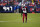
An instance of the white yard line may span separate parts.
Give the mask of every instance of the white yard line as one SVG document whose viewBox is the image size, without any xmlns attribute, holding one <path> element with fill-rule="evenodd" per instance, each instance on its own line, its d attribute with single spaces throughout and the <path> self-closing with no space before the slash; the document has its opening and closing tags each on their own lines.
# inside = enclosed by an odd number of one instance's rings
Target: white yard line
<svg viewBox="0 0 40 27">
<path fill-rule="evenodd" d="M 9 22 L 7 21 L 0 21 L 1 22 Z"/>
</svg>

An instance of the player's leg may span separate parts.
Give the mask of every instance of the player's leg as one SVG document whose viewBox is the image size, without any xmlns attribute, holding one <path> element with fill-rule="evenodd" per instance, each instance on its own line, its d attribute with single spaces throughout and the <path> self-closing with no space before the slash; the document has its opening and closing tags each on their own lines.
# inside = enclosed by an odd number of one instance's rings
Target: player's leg
<svg viewBox="0 0 40 27">
<path fill-rule="evenodd" d="M 25 14 L 23 12 L 23 24 L 24 22 L 24 16 Z"/>
<path fill-rule="evenodd" d="M 27 24 L 27 13 L 25 14 L 26 22 Z"/>
</svg>

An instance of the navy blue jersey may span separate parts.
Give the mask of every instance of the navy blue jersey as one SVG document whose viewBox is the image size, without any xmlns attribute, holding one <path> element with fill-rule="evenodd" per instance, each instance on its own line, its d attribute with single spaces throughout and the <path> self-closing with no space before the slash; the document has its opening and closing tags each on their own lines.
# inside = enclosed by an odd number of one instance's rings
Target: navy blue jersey
<svg viewBox="0 0 40 27">
<path fill-rule="evenodd" d="M 14 8 L 15 11 L 17 9 L 15 5 Z"/>
<path fill-rule="evenodd" d="M 19 6 L 17 6 L 17 9 L 19 9 Z"/>
</svg>

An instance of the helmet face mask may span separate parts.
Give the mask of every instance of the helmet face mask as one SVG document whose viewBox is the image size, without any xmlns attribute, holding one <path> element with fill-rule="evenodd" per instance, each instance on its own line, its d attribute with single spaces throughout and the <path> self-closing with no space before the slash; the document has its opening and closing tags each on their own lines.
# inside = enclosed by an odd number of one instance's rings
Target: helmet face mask
<svg viewBox="0 0 40 27">
<path fill-rule="evenodd" d="M 24 6 L 23 8 L 25 8 Z"/>
</svg>

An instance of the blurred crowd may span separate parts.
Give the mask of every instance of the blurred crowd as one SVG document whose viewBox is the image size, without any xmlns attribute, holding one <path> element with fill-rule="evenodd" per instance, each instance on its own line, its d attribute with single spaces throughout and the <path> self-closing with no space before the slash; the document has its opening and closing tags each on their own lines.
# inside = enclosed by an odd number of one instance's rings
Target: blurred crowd
<svg viewBox="0 0 40 27">
<path fill-rule="evenodd" d="M 28 6 L 30 6 L 34 7 L 35 10 L 37 7 L 40 7 L 40 1 L 38 0 L 0 0 L 0 6 L 15 6 L 13 7 L 15 11 L 14 11 L 15 13 L 17 8 L 17 12 L 21 10 L 19 10 L 23 5 L 28 7 L 29 8 Z"/>
<path fill-rule="evenodd" d="M 12 5 L 17 5 L 21 6 L 22 2 L 23 3 L 30 6 L 31 5 L 40 5 L 40 1 L 36 0 L 0 0 L 0 6 Z"/>
</svg>

